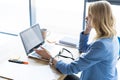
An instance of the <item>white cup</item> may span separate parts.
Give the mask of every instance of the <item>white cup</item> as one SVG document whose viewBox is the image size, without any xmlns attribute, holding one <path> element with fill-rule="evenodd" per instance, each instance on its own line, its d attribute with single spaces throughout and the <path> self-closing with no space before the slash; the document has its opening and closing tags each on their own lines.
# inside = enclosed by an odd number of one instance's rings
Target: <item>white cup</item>
<svg viewBox="0 0 120 80">
<path fill-rule="evenodd" d="M 44 41 L 46 38 L 50 33 L 46 28 L 42 28 L 41 31 Z"/>
</svg>

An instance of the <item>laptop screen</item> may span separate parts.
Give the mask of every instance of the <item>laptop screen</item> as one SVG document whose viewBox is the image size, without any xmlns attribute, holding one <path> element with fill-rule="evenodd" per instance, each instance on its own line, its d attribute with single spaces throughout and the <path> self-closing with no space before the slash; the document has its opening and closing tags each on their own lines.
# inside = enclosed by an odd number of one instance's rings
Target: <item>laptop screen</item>
<svg viewBox="0 0 120 80">
<path fill-rule="evenodd" d="M 33 49 L 38 47 L 44 43 L 43 36 L 42 36 L 39 24 L 35 24 L 37 25 L 34 25 L 31 27 L 21 32 L 20 31 L 20 36 L 24 47 L 27 54 L 28 54 L 33 51 Z"/>
</svg>

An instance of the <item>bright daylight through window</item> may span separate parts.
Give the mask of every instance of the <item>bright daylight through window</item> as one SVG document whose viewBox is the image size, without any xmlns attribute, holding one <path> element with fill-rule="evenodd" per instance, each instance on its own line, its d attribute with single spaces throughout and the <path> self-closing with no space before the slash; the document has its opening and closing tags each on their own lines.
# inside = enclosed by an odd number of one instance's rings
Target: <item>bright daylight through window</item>
<svg viewBox="0 0 120 80">
<path fill-rule="evenodd" d="M 29 21 L 29 0 L 0 0 L 0 11 L 1 9 L 0 14 L 0 32 L 5 32 L 15 34 L 17 34 L 24 29 L 31 26 L 28 25 L 30 24 Z"/>
<path fill-rule="evenodd" d="M 83 14 L 84 0 L 36 0 L 36 22 L 40 24 L 41 27 L 44 27 L 50 30 L 50 31 L 64 33 L 64 34 L 73 35 L 79 35 L 79 34 L 82 29 Z"/>
</svg>

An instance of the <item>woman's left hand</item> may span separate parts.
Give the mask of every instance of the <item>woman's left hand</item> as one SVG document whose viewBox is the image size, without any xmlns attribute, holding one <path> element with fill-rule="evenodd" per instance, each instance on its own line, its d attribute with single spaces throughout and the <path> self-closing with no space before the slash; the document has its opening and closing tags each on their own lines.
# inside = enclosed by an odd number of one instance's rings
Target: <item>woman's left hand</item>
<svg viewBox="0 0 120 80">
<path fill-rule="evenodd" d="M 88 17 L 86 17 L 86 27 L 84 31 L 84 34 L 89 34 L 92 28 L 91 25 L 91 19 L 88 15 Z"/>
</svg>

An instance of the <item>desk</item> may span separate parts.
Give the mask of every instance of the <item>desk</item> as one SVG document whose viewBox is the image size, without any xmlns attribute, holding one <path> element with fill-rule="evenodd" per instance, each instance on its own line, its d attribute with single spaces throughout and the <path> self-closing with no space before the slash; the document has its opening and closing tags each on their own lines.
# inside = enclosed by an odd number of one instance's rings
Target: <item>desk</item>
<svg viewBox="0 0 120 80">
<path fill-rule="evenodd" d="M 1 34 L 0 35 L 0 41 L 1 39 L 0 46 L 0 57 L 1 55 L 0 60 L 0 67 L 1 69 L 1 65 L 9 61 L 7 60 L 10 59 L 12 57 L 20 56 L 20 59 L 23 60 L 27 61 L 29 62 L 28 66 L 36 66 L 37 68 L 35 70 L 39 67 L 48 65 L 48 63 L 43 61 L 41 61 L 37 59 L 32 59 L 27 57 L 24 50 L 23 46 L 20 39 L 19 38 L 19 37 L 12 36 Z M 55 78 L 54 80 L 64 80 L 62 79 L 66 76 L 60 73 L 53 67 L 46 67 L 50 69 L 48 70 L 51 70 Z M 75 49 L 69 47 L 69 49 L 67 46 L 67 50 L 68 49 L 73 53 L 75 53 L 74 56 L 76 58 L 79 56 L 78 51 L 79 50 Z M 117 65 L 118 73 L 118 77 L 119 77 L 118 79 L 120 80 L 120 66 L 119 68 L 120 64 L 120 60 L 119 60 Z M 40 78 L 37 80 L 41 80 L 41 75 L 37 74 L 36 77 Z M 19 71 L 22 70 L 24 69 L 19 69 Z M 1 80 L 7 80 L 5 79 L 0 79 Z M 34 73 L 37 71 L 32 72 Z M 16 74 L 18 73 L 16 72 L 15 72 Z M 33 80 L 33 78 L 30 79 Z M 17 64 L 20 65 L 22 64 Z M 9 65 L 8 68 L 10 67 Z M 44 73 L 43 75 L 45 75 Z M 30 77 L 32 77 L 31 75 Z M 24 80 L 23 78 L 22 80 Z M 35 78 L 34 80 L 36 80 Z"/>
<path fill-rule="evenodd" d="M 18 57 L 19 55 L 20 59 L 20 60 L 27 61 L 30 63 L 26 66 L 33 66 L 33 65 L 37 67 L 42 66 L 48 65 L 48 62 L 45 62 L 37 59 L 29 58 L 27 57 L 25 52 L 21 41 L 18 35 L 16 38 L 16 36 L 12 36 L 1 34 L 0 35 L 0 41 L 1 39 L 0 45 L 0 49 L 1 47 L 0 52 L 0 56 L 2 56 L 0 59 L 0 64 L 4 66 L 4 64 L 8 63 L 7 65 L 15 64 L 16 68 L 18 64 L 8 62 L 9 59 L 14 57 Z M 50 69 L 53 74 L 55 78 L 54 80 L 64 80 L 62 79 L 66 76 L 60 73 L 53 67 L 46 67 Z M 36 74 L 36 77 L 40 79 L 37 80 L 41 80 L 41 77 L 39 76 L 43 76 L 42 75 Z M 70 47 L 71 52 L 75 52 L 78 50 L 71 48 Z M 19 74 L 18 73 L 18 71 L 22 71 L 23 69 L 24 68 L 21 68 L 17 71 L 13 73 Z M 33 80 L 33 77 L 31 76 L 28 77 L 32 77 L 28 79 L 31 80 L 29 79 Z M 31 72 L 34 73 L 39 71 L 33 71 L 35 72 Z M 31 73 L 26 73 L 26 75 L 30 74 Z M 7 68 L 10 68 L 10 66 L 7 66 Z M 18 65 L 22 65 L 24 64 L 20 64 Z M 1 74 L 0 72 L 0 76 L 2 76 Z M 37 70 L 37 68 L 34 69 Z M 44 76 L 45 74 L 43 73 Z M 75 56 L 77 56 L 76 54 Z M 47 77 L 49 77 L 48 75 Z M 1 78 L 0 80 L 2 80 Z M 24 80 L 23 78 L 22 80 Z M 34 80 L 36 80 L 35 78 Z"/>
</svg>

